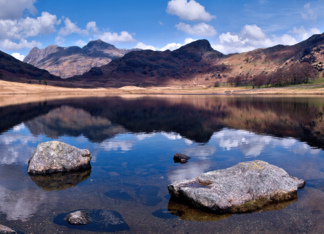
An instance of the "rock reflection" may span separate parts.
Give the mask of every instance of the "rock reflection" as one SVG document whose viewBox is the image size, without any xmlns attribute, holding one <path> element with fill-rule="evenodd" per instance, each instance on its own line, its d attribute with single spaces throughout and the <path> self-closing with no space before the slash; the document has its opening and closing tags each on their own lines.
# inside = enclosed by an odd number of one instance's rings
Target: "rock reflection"
<svg viewBox="0 0 324 234">
<path fill-rule="evenodd" d="M 74 172 L 56 173 L 49 175 L 31 175 L 30 173 L 30 177 L 35 184 L 42 189 L 46 191 L 63 190 L 73 187 L 89 178 L 91 173 L 91 169 L 87 170 Z"/>
<path fill-rule="evenodd" d="M 213 221 L 218 221 L 223 220 L 228 218 L 233 215 L 231 214 L 226 213 L 224 214 L 210 213 L 191 206 L 176 199 L 172 198 L 170 198 L 168 206 L 168 209 L 171 214 L 178 216 L 182 219 L 184 220 L 195 221 L 202 221 L 206 222 Z M 294 200 L 278 203 L 273 203 L 266 206 L 261 209 L 256 211 L 257 212 L 264 212 L 269 211 L 280 210 L 284 209 L 293 203 L 294 203 L 299 199 L 294 199 Z"/>
</svg>

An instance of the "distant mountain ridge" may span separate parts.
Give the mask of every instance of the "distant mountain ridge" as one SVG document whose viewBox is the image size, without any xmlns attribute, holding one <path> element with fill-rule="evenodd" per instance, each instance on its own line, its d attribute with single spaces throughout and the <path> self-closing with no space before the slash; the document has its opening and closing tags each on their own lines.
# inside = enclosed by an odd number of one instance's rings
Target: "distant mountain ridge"
<svg viewBox="0 0 324 234">
<path fill-rule="evenodd" d="M 136 86 L 184 86 L 188 87 L 201 86 L 213 86 L 219 83 L 229 83 L 235 77 L 240 77 L 246 81 L 250 82 L 261 76 L 270 74 L 267 79 L 274 73 L 280 70 L 288 72 L 293 71 L 301 64 L 307 64 L 308 68 L 315 70 L 322 78 L 324 74 L 324 34 L 317 34 L 295 45 L 289 46 L 279 45 L 263 49 L 257 49 L 249 52 L 225 55 L 213 49 L 207 40 L 198 40 L 173 51 L 162 51 L 142 50 L 136 51 L 120 50 L 113 46 L 100 41 L 94 41 L 82 48 L 76 47 L 66 47 L 50 46 L 43 50 L 33 49 L 27 59 L 32 62 L 39 64 L 48 61 L 60 64 L 65 61 L 71 71 L 73 66 L 78 67 L 78 62 L 83 63 L 82 56 L 86 55 L 86 58 L 95 58 L 109 52 L 111 57 L 126 53 L 123 57 L 115 58 L 108 64 L 92 68 L 81 75 L 77 75 L 67 79 L 61 79 L 31 65 L 19 61 L 11 56 L 0 52 L 0 79 L 22 82 L 37 83 L 47 80 L 48 84 L 70 87 L 82 87 L 86 88 L 101 87 L 120 87 L 129 85 Z M 76 55 L 76 61 L 70 60 Z"/>
<path fill-rule="evenodd" d="M 280 69 L 286 69 L 300 63 L 308 63 L 319 72 L 323 72 L 324 56 L 324 34 L 314 35 L 306 40 L 295 45 L 289 46 L 279 45 L 263 49 L 257 49 L 249 52 L 225 55 L 213 49 L 207 40 L 199 40 L 193 42 L 173 51 L 153 51 L 149 50 L 137 51 L 132 52 L 103 66 L 94 68 L 80 76 L 73 77 L 70 81 L 75 81 L 87 86 L 100 86 L 119 87 L 127 85 L 144 86 L 195 86 L 200 85 L 207 86 L 211 86 L 217 83 L 226 83 L 231 78 L 239 76 L 248 81 L 253 79 L 254 76 L 261 74 L 270 74 Z"/>
<path fill-rule="evenodd" d="M 112 59 L 120 58 L 129 52 L 134 50 L 123 49 L 119 49 L 112 45 L 108 43 L 104 42 L 100 40 L 91 41 L 85 46 L 81 48 L 76 46 L 68 47 L 60 47 L 56 45 L 51 45 L 43 49 L 36 48 L 35 46 L 25 58 L 24 62 L 35 66 L 41 69 L 45 69 L 54 75 L 59 76 L 62 78 L 66 78 L 71 77 L 75 75 L 80 75 L 88 71 L 93 67 L 97 67 L 108 64 Z"/>
</svg>

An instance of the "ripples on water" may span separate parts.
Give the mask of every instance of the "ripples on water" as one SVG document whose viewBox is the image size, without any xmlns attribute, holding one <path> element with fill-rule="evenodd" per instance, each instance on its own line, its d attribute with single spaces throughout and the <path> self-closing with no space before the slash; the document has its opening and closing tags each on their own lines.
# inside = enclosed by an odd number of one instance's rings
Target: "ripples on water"
<svg viewBox="0 0 324 234">
<path fill-rule="evenodd" d="M 319 98 L 233 98 L 206 96 L 178 96 L 159 98 L 93 98 L 46 102 L 4 107 L 0 108 L 0 223 L 26 233 L 33 232 L 81 232 L 53 221 L 62 214 L 81 209 L 110 212 L 118 212 L 126 223 L 122 228 L 109 230 L 123 232 L 216 232 L 288 232 L 323 232 L 324 204 L 324 126 L 323 117 L 324 101 Z M 263 160 L 283 168 L 290 174 L 306 180 L 306 187 L 298 192 L 298 200 L 268 207 L 262 212 L 237 215 L 218 215 L 206 213 L 171 200 L 166 187 L 173 181 L 193 178 L 206 171 L 230 167 L 237 163 L 255 159 Z M 38 143 L 55 139 L 82 148 L 89 149 L 93 157 L 91 171 L 68 174 L 57 174 L 45 177 L 29 176 L 26 172 L 28 162 Z M 193 157 L 187 164 L 175 164 L 172 157 L 177 151 Z"/>
</svg>

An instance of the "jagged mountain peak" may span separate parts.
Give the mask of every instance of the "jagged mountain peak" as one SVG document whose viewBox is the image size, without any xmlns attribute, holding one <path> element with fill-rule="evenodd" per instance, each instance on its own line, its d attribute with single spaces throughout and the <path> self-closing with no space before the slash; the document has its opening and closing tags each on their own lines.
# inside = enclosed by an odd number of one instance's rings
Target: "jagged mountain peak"
<svg viewBox="0 0 324 234">
<path fill-rule="evenodd" d="M 105 42 L 99 39 L 98 40 L 94 40 L 89 42 L 87 45 L 82 48 L 83 50 L 92 49 L 118 49 L 115 46 Z"/>
<path fill-rule="evenodd" d="M 204 39 L 200 39 L 202 40 L 197 40 L 192 42 L 188 44 L 183 46 L 177 50 L 181 50 L 194 49 L 203 52 L 205 52 L 214 51 L 214 50 L 211 46 L 208 40 Z"/>
</svg>

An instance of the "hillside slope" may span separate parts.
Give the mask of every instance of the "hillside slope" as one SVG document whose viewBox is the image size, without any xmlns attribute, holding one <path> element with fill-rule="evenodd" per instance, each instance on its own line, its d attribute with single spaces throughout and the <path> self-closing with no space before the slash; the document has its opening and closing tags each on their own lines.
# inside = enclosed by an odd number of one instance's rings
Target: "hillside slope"
<svg viewBox="0 0 324 234">
<path fill-rule="evenodd" d="M 42 83 L 55 84 L 52 82 L 61 82 L 61 79 L 59 77 L 52 75 L 47 71 L 42 69 L 39 69 L 33 66 L 20 61 L 9 55 L 5 53 L 0 51 L 0 79 L 10 81 L 28 83 Z"/>
</svg>

